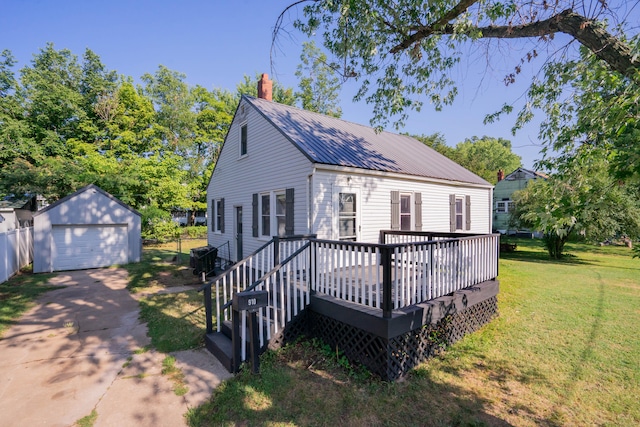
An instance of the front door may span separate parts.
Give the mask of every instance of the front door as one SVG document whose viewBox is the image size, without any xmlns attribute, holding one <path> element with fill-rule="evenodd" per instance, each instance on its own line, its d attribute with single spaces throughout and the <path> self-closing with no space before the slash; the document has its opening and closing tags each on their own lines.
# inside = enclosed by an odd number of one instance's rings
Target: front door
<svg viewBox="0 0 640 427">
<path fill-rule="evenodd" d="M 243 241 L 242 210 L 242 206 L 236 206 L 235 209 L 235 221 L 236 243 L 236 260 L 239 261 L 243 259 Z"/>
</svg>

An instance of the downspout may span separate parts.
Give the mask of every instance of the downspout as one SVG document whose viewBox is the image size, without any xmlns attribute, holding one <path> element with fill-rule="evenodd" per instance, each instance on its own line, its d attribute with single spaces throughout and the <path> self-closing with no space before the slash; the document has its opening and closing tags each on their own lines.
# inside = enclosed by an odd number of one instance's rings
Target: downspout
<svg viewBox="0 0 640 427">
<path fill-rule="evenodd" d="M 493 210 L 494 208 L 493 195 L 494 187 L 491 187 L 489 194 L 489 210 L 490 214 L 489 219 L 489 233 L 493 233 L 493 218 L 494 214 Z"/>
<path fill-rule="evenodd" d="M 313 192 L 313 177 L 316 170 L 315 165 L 312 169 L 312 173 L 308 175 L 307 180 L 307 217 L 308 225 L 307 223 L 308 234 L 314 234 L 313 227 L 313 218 L 314 210 L 313 203 L 314 205 Z"/>
</svg>

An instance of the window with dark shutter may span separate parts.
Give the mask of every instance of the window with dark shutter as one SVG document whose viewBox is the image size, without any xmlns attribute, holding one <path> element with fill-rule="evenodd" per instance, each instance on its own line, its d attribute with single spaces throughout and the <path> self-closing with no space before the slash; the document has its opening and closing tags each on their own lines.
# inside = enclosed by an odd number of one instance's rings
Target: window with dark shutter
<svg viewBox="0 0 640 427">
<path fill-rule="evenodd" d="M 470 197 L 468 194 L 465 198 L 465 230 L 468 230 L 467 231 L 471 229 L 471 208 Z"/>
<path fill-rule="evenodd" d="M 391 230 L 400 230 L 400 191 L 391 191 Z"/>
<path fill-rule="evenodd" d="M 259 233 L 258 226 L 259 217 L 258 204 L 258 194 L 256 193 L 252 195 L 252 233 L 253 237 L 258 237 Z"/>
<path fill-rule="evenodd" d="M 455 232 L 456 230 L 456 198 L 455 194 L 451 194 L 450 197 L 450 232 Z"/>
<path fill-rule="evenodd" d="M 422 231 L 422 194 L 418 192 L 419 193 L 414 193 L 414 227 L 415 231 Z"/>
<path fill-rule="evenodd" d="M 211 213 L 210 220 L 209 224 L 211 231 L 216 231 L 216 201 L 212 199 L 211 202 Z"/>
<path fill-rule="evenodd" d="M 225 231 L 225 217 L 224 202 L 224 198 L 221 198 L 218 202 L 218 230 L 222 233 L 226 232 Z"/>
<path fill-rule="evenodd" d="M 294 235 L 294 225 L 295 221 L 294 212 L 294 188 L 286 189 L 286 201 L 285 224 L 285 234 L 288 236 Z"/>
</svg>

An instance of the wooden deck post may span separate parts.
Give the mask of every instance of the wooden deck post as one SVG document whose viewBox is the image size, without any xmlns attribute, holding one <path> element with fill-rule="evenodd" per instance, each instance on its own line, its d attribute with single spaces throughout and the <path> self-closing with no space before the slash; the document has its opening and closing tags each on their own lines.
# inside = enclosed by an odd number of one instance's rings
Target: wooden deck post
<svg viewBox="0 0 640 427">
<path fill-rule="evenodd" d="M 206 333 L 208 334 L 213 332 L 212 321 L 212 293 L 211 286 L 206 286 L 203 293 L 204 295 L 204 300 L 206 323 Z"/>
<path fill-rule="evenodd" d="M 393 305 L 392 298 L 392 288 L 391 265 L 391 248 L 385 244 L 380 247 L 381 262 L 382 266 L 382 275 L 383 295 L 382 302 L 383 318 L 391 318 L 392 316 Z"/>
</svg>

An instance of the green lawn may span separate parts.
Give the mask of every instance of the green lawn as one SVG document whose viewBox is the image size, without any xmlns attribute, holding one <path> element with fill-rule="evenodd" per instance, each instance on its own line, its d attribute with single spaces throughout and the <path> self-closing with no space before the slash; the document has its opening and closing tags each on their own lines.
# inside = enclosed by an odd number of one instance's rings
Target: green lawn
<svg viewBox="0 0 640 427">
<path fill-rule="evenodd" d="M 6 282 L 0 284 L 0 339 L 6 329 L 8 329 L 20 316 L 33 305 L 33 301 L 41 294 L 58 287 L 46 284 L 50 278 L 54 276 L 53 274 L 44 274 L 32 275 L 29 267 L 22 270 Z"/>
<path fill-rule="evenodd" d="M 549 260 L 537 241 L 518 240 L 518 252 L 504 255 L 500 262 L 499 317 L 478 332 L 463 339 L 440 356 L 421 365 L 402 381 L 390 384 L 369 377 L 356 368 L 347 365 L 330 350 L 307 342 L 300 342 L 276 353 L 263 355 L 261 375 L 253 376 L 244 372 L 219 387 L 210 402 L 189 412 L 188 419 L 192 426 L 221 425 L 303 425 L 494 426 L 545 426 L 586 425 L 623 426 L 640 424 L 640 340 L 637 335 L 640 324 L 640 259 L 631 259 L 631 251 L 625 248 L 569 244 L 566 249 L 573 255 L 560 262 Z"/>
</svg>

